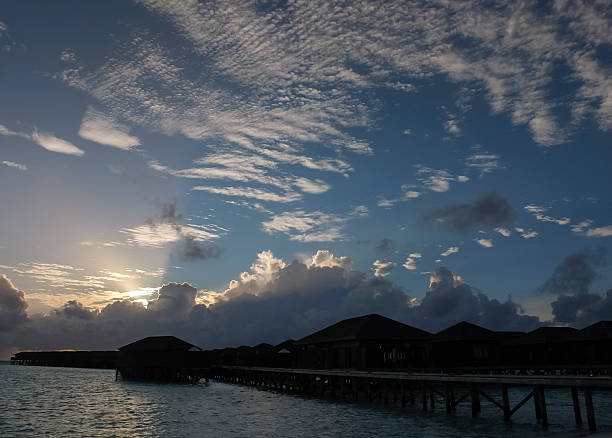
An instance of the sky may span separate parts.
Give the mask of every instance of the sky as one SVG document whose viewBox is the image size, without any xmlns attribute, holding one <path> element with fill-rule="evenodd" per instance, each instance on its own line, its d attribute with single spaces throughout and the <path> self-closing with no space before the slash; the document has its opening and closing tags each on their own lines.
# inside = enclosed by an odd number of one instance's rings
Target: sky
<svg viewBox="0 0 612 438">
<path fill-rule="evenodd" d="M 113 348 L 148 334 L 177 334 L 204 347 L 279 341 L 304 335 L 344 317 L 376 312 L 434 331 L 464 319 L 496 329 L 529 329 L 543 324 L 582 325 L 612 317 L 612 201 L 612 38 L 610 1 L 566 2 L 343 1 L 154 1 L 59 2 L 7 0 L 0 11 L 0 354 L 27 348 Z"/>
</svg>

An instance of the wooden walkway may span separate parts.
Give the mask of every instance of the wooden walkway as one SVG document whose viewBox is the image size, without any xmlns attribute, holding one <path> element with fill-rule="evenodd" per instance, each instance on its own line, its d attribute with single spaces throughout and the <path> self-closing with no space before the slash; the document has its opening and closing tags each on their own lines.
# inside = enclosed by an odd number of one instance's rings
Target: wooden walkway
<svg viewBox="0 0 612 438">
<path fill-rule="evenodd" d="M 472 417 L 477 418 L 481 411 L 481 398 L 487 400 L 502 411 L 504 421 L 509 422 L 514 414 L 532 398 L 536 421 L 546 428 L 548 424 L 546 389 L 557 388 L 567 388 L 572 400 L 576 425 L 582 425 L 582 411 L 580 405 L 580 391 L 583 396 L 589 430 L 596 431 L 595 412 L 592 395 L 593 390 L 612 391 L 612 378 L 583 376 L 496 375 L 468 374 L 457 375 L 384 371 L 326 370 L 250 367 L 220 366 L 212 368 L 210 377 L 216 380 L 259 387 L 265 389 L 317 396 L 331 396 L 347 400 L 377 402 L 404 407 L 419 405 L 425 411 L 435 408 L 436 400 L 442 399 L 447 413 L 454 413 L 459 404 L 469 399 L 471 404 Z M 508 394 L 509 387 L 525 387 L 530 391 L 512 407 Z"/>
</svg>

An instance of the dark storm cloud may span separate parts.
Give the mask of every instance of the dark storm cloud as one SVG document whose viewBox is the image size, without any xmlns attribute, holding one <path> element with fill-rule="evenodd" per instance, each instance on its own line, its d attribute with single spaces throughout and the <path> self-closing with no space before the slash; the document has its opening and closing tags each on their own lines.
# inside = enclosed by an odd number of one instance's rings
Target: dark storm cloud
<svg viewBox="0 0 612 438">
<path fill-rule="evenodd" d="M 75 300 L 69 300 L 63 307 L 59 309 L 55 310 L 55 312 L 58 316 L 70 318 L 75 318 L 83 320 L 91 320 L 97 316 L 98 312 L 94 309 L 90 309 L 86 308 L 83 304 Z"/>
<path fill-rule="evenodd" d="M 440 267 L 431 275 L 430 288 L 419 306 L 414 307 L 414 317 L 412 321 L 421 327 L 436 331 L 464 320 L 495 330 L 530 330 L 540 325 L 539 317 L 525 315 L 521 306 L 509 298 L 504 302 L 494 299 L 490 299 L 486 294 L 474 289 L 457 277 L 448 269 Z"/>
<path fill-rule="evenodd" d="M 597 270 L 607 264 L 607 252 L 603 247 L 570 254 L 555 268 L 550 278 L 543 283 L 536 291 L 559 295 L 556 300 L 551 303 L 553 317 L 555 322 L 572 324 L 581 327 L 600 320 L 607 320 L 612 319 L 612 288 L 603 296 L 590 290 L 594 279 L 598 276 Z"/>
<path fill-rule="evenodd" d="M 589 322 L 593 321 L 593 315 L 601 313 L 600 309 L 603 302 L 609 299 L 612 304 L 612 294 L 608 290 L 608 296 L 605 300 L 601 295 L 585 293 L 574 295 L 560 295 L 557 300 L 551 303 L 552 311 L 555 321 L 563 323 L 574 323 L 585 320 Z M 612 311 L 612 306 L 608 306 L 610 311 Z M 609 311 L 608 318 L 612 315 Z"/>
<path fill-rule="evenodd" d="M 394 242 L 392 239 L 384 238 L 377 243 L 376 250 L 379 253 L 383 255 L 389 255 L 393 250 L 395 246 Z"/>
<path fill-rule="evenodd" d="M 491 192 L 483 195 L 470 204 L 454 204 L 436 210 L 430 213 L 423 218 L 426 223 L 431 224 L 440 224 L 448 227 L 458 232 L 465 232 L 476 227 L 485 228 L 493 228 L 511 223 L 514 216 L 514 212 L 508 201 L 495 192 Z"/>
<path fill-rule="evenodd" d="M 187 261 L 206 260 L 212 258 L 218 258 L 221 254 L 221 249 L 216 244 L 210 243 L 206 243 L 197 242 L 192 236 L 186 235 L 181 238 L 182 251 L 179 254 L 180 260 Z"/>
<path fill-rule="evenodd" d="M 598 249 L 586 250 L 582 252 L 570 254 L 555 268 L 551 277 L 537 289 L 540 292 L 547 292 L 555 294 L 585 294 L 588 292 L 592 282 L 597 277 L 596 269 L 605 264 L 606 252 L 602 247 Z"/>
<path fill-rule="evenodd" d="M 213 258 L 219 258 L 221 254 L 221 249 L 214 243 L 197 241 L 192 234 L 185 230 L 185 221 L 183 215 L 178 212 L 177 207 L 176 202 L 165 203 L 160 205 L 160 214 L 154 217 L 148 219 L 144 222 L 153 229 L 161 224 L 169 224 L 173 226 L 177 233 L 180 239 L 173 257 L 175 257 L 180 261 L 184 261 L 188 262 L 192 261 L 205 260 Z"/>
<path fill-rule="evenodd" d="M 18 289 L 14 286 L 9 278 L 2 274 L 0 277 L 0 331 L 8 331 L 17 326 L 23 323 L 27 320 L 27 314 L 26 312 L 28 305 L 26 301 L 24 292 Z"/>
<path fill-rule="evenodd" d="M 330 266 L 330 260 L 340 261 L 332 256 L 326 260 L 327 266 L 297 261 L 285 266 L 282 262 L 268 272 L 243 275 L 242 280 L 234 284 L 222 299 L 211 305 L 197 304 L 196 298 L 198 291 L 188 283 L 169 283 L 160 288 L 157 300 L 151 298 L 147 309 L 138 303 L 118 300 L 97 312 L 90 311 L 77 302 L 70 302 L 60 310 L 46 315 L 33 315 L 21 329 L 12 331 L 10 336 L 0 339 L 0 350 L 38 348 L 113 349 L 145 336 L 171 334 L 206 348 L 257 344 L 261 342 L 278 343 L 288 338 L 299 338 L 345 318 L 371 313 L 377 313 L 431 331 L 437 331 L 462 320 L 467 320 L 492 329 L 513 330 L 529 330 L 541 323 L 537 317 L 524 315 L 520 306 L 509 299 L 504 302 L 489 298 L 483 293 L 474 289 L 445 268 L 440 268 L 432 275 L 430 287 L 422 301 L 411 299 L 406 290 L 388 280 L 380 278 L 368 279 L 365 273 L 349 270 L 346 265 Z"/>
</svg>

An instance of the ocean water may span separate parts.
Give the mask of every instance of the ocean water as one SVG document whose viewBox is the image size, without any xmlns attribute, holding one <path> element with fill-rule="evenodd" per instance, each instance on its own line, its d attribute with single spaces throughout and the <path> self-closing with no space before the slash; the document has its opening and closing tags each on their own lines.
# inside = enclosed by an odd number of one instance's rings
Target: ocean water
<svg viewBox="0 0 612 438">
<path fill-rule="evenodd" d="M 426 414 L 415 408 L 397 409 L 359 403 L 342 402 L 269 392 L 249 387 L 213 382 L 194 385 L 179 385 L 116 381 L 114 370 L 101 370 L 20 366 L 0 364 L 0 437 L 202 437 L 494 437 L 586 436 L 588 431 L 574 426 L 569 391 L 546 391 L 550 425 L 547 432 L 535 423 L 533 404 L 531 400 L 516 413 L 510 425 L 505 425 L 500 411 L 482 399 L 482 414 L 479 420 L 471 420 L 469 402 L 459 405 L 457 415 L 446 415 L 439 400 L 434 411 Z M 612 436 L 612 394 L 593 393 L 599 430 L 603 436 Z M 511 393 L 512 405 L 524 395 L 520 390 Z"/>
</svg>

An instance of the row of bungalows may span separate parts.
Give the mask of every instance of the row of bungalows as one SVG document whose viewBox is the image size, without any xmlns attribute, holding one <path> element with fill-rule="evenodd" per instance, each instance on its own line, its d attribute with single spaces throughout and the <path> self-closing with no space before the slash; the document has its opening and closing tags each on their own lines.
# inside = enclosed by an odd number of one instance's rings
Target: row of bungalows
<svg viewBox="0 0 612 438">
<path fill-rule="evenodd" d="M 574 368 L 599 366 L 612 370 L 612 321 L 603 321 L 580 330 L 568 327 L 542 327 L 530 332 L 506 331 L 494 331 L 463 321 L 434 334 L 376 314 L 372 314 L 341 321 L 296 341 L 290 340 L 278 345 L 260 344 L 254 347 L 243 347 L 210 351 L 211 364 L 223 365 L 283 367 L 318 369 L 355 369 L 366 370 L 383 369 L 406 370 L 475 370 L 505 368 L 545 369 Z"/>
</svg>

